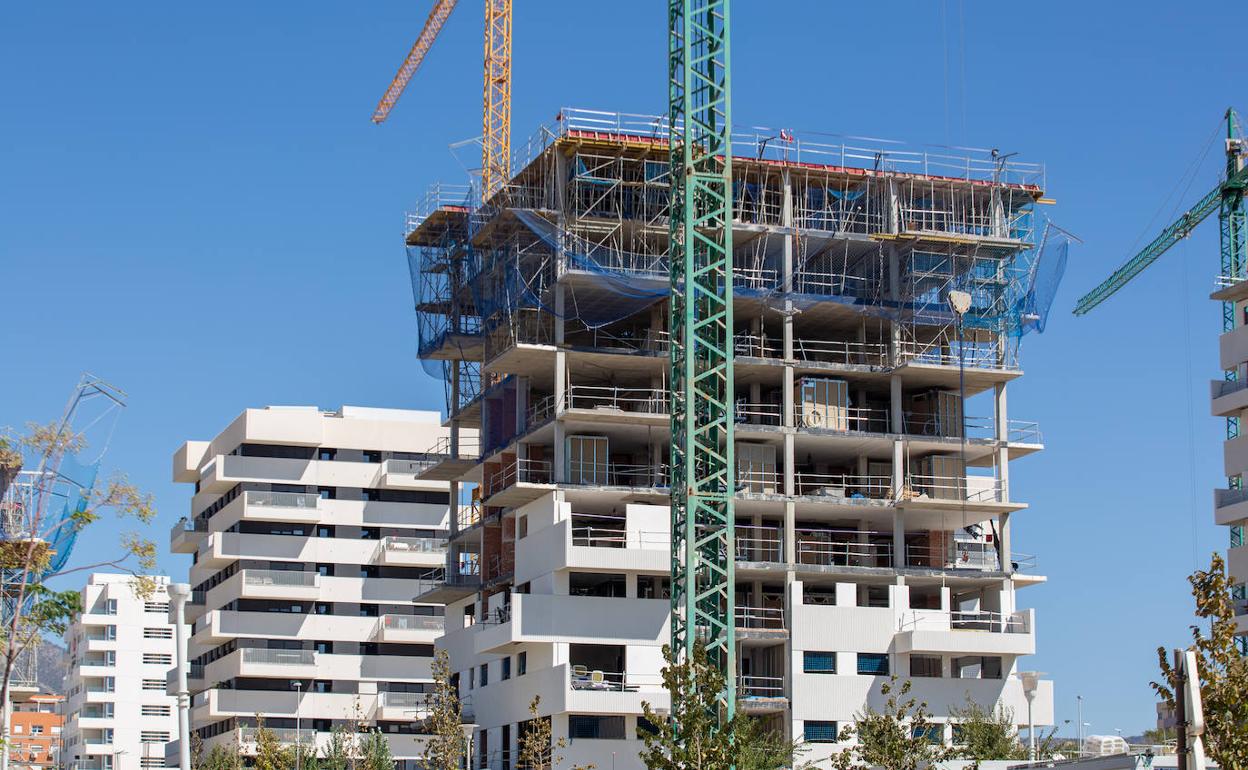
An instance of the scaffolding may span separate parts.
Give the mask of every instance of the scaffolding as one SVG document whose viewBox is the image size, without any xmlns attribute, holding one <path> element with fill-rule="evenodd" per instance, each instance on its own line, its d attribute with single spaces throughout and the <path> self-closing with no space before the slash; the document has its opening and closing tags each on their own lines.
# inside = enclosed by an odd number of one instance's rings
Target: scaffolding
<svg viewBox="0 0 1248 770">
<path fill-rule="evenodd" d="M 898 143 L 756 127 L 736 127 L 733 133 L 733 288 L 737 303 L 750 303 L 759 313 L 741 315 L 735 335 L 765 339 L 782 312 L 799 312 L 830 300 L 851 306 L 876 323 L 853 330 L 855 344 L 879 347 L 881 367 L 921 364 L 1018 367 L 1018 339 L 1042 327 L 1066 262 L 1066 237 L 1034 211 L 1044 186 L 1044 167 L 985 150 L 912 149 Z M 607 339 L 648 354 L 666 353 L 668 331 L 661 311 L 668 298 L 669 161 L 667 117 L 567 109 L 513 150 L 511 177 L 503 193 L 482 206 L 474 188 L 435 185 L 407 221 L 406 238 L 422 360 L 428 372 L 447 382 L 447 413 L 456 414 L 497 381 L 489 362 L 518 345 L 555 346 L 553 319 L 564 321 L 564 344 Z M 959 331 L 946 302 L 949 290 L 968 291 L 973 300 Z"/>
</svg>

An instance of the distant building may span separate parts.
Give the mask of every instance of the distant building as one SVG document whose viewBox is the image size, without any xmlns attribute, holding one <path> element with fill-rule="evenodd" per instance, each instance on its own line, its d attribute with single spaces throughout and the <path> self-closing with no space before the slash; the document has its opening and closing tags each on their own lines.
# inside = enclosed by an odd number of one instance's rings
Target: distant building
<svg viewBox="0 0 1248 770">
<path fill-rule="evenodd" d="M 76 617 L 66 633 L 70 656 L 66 695 L 63 755 L 66 765 L 78 770 L 149 770 L 166 767 L 166 744 L 177 738 L 176 699 L 166 694 L 167 679 L 175 658 L 173 626 L 168 619 L 168 578 L 158 577 L 154 594 L 143 596 L 134 591 L 132 575 L 93 573 L 81 593 L 83 612 Z"/>
<path fill-rule="evenodd" d="M 29 768 L 49 768 L 58 766 L 64 718 L 64 696 L 53 694 L 29 694 L 13 703 L 10 724 L 10 764 L 16 770 L 25 770 Z"/>
<path fill-rule="evenodd" d="M 283 743 L 325 744 L 335 728 L 373 727 L 385 733 L 395 760 L 413 767 L 420 764 L 425 739 L 414 719 L 430 684 L 434 639 L 443 632 L 443 606 L 413 601 L 445 563 L 449 494 L 447 482 L 419 481 L 415 475 L 426 467 L 425 453 L 447 435 L 436 413 L 346 406 L 333 413 L 310 407 L 271 407 L 246 410 L 211 441 L 188 441 L 174 457 L 174 481 L 195 485 L 189 514 L 171 533 L 171 551 L 192 555 L 186 622 L 192 625 L 188 651 L 191 730 L 201 738 L 203 751 L 236 742 L 245 754 L 254 751 L 258 714 Z"/>
</svg>

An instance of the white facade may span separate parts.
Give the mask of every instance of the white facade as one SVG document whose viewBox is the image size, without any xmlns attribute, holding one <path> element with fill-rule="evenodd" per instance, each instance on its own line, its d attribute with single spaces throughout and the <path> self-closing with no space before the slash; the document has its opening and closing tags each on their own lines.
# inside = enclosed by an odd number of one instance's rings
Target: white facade
<svg viewBox="0 0 1248 770">
<path fill-rule="evenodd" d="M 166 693 L 167 674 L 173 669 L 175 656 L 174 628 L 168 618 L 168 578 L 155 577 L 155 591 L 146 597 L 135 592 L 133 575 L 93 573 L 81 593 L 83 610 L 65 633 L 71 662 L 67 674 L 63 758 L 77 770 L 140 770 L 176 766 L 176 762 L 166 763 L 166 745 L 177 740 L 176 700 Z"/>
<path fill-rule="evenodd" d="M 423 741 L 412 720 L 429 680 L 434 639 L 443 631 L 442 606 L 412 600 L 444 565 L 448 502 L 447 484 L 414 479 L 424 456 L 445 434 L 435 413 L 345 406 L 332 414 L 310 407 L 250 408 L 213 440 L 187 442 L 174 456 L 174 480 L 195 485 L 191 513 L 171 531 L 171 550 L 194 555 L 188 579 L 193 591 L 188 603 L 191 727 L 204 741 L 205 750 L 217 743 L 239 742 L 245 752 L 253 748 L 255 714 L 261 714 L 284 742 L 324 743 L 334 727 L 362 723 L 387 733 L 395 759 L 413 761 L 421 756 Z"/>
<path fill-rule="evenodd" d="M 1009 417 L 1007 385 L 1021 375 L 1016 340 L 1003 319 L 1014 259 L 1040 238 L 1028 228 L 1040 187 L 985 178 L 924 177 L 873 167 L 851 173 L 815 153 L 812 163 L 788 163 L 799 149 L 760 143 L 752 156 L 735 158 L 734 255 L 736 618 L 738 709 L 761 717 L 774 732 L 811 743 L 805 759 L 817 761 L 838 748 L 840 730 L 866 705 L 882 706 L 881 686 L 892 672 L 909 679 L 940 725 L 933 739 L 956 741 L 951 711 L 971 699 L 985 708 L 1007 707 L 1020 727 L 1028 722 L 1019 661 L 1036 651 L 1036 618 L 1018 599 L 1017 589 L 1043 582 L 1030 558 L 1012 551 L 1011 519 L 1026 509 L 1009 484 L 1010 462 L 1043 449 L 1038 427 Z M 424 358 L 451 361 L 448 428 L 481 432 L 425 474 L 473 487 L 473 501 L 452 520 L 445 585 L 424 597 L 447 602 L 447 633 L 437 644 L 449 652 L 475 732 L 474 766 L 513 770 L 518 735 L 534 694 L 557 736 L 568 740 L 563 763 L 639 769 L 641 702 L 664 708 L 660 647 L 669 640 L 669 317 L 666 257 L 667 149 L 652 127 L 626 132 L 624 116 L 594 118 L 615 130 L 571 127 L 566 110 L 536 158 L 513 180 L 512 205 L 539 209 L 475 221 L 460 204 L 442 205 L 415 218 L 407 240 L 427 275 L 469 275 L 464 289 L 428 281 L 418 298 Z M 1033 702 L 1036 725 L 1053 723 L 1053 683 L 1041 681 Z M 970 293 L 965 326 L 946 302 L 953 289 Z M 523 279 L 528 292 L 496 297 L 490 288 Z"/>
</svg>

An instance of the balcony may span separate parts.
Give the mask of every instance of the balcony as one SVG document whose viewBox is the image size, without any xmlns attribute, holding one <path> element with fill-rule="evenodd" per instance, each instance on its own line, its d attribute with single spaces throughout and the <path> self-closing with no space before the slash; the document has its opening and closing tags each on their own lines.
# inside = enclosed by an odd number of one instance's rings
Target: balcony
<svg viewBox="0 0 1248 770">
<path fill-rule="evenodd" d="M 666 639 L 669 629 L 670 602 L 666 600 L 539 594 L 517 594 L 512 597 L 511 609 L 493 622 L 480 624 L 472 635 L 476 654 L 486 654 L 505 650 L 516 644 L 545 641 L 557 636 L 560 642 L 598 644 L 654 644 Z"/>
<path fill-rule="evenodd" d="M 571 385 L 565 394 L 562 412 L 592 412 L 593 420 L 601 422 L 621 422 L 629 424 L 653 424 L 657 426 L 666 426 L 668 418 L 670 391 L 659 389 Z"/>
<path fill-rule="evenodd" d="M 531 501 L 554 489 L 552 462 L 543 460 L 514 459 L 489 477 L 484 485 L 483 499 L 486 505 L 501 507 L 515 507 Z"/>
<path fill-rule="evenodd" d="M 566 483 L 571 485 L 612 487 L 651 491 L 668 488 L 669 483 L 668 467 L 665 463 L 660 465 L 644 464 L 621 464 L 591 461 L 569 461 Z"/>
<path fill-rule="evenodd" d="M 381 721 L 410 721 L 422 719 L 428 716 L 430 709 L 429 701 L 432 696 L 428 693 L 406 692 L 380 692 L 378 696 L 378 710 L 374 719 Z"/>
<path fill-rule="evenodd" d="M 386 489 L 415 489 L 428 488 L 428 483 L 422 480 L 422 475 L 436 465 L 439 458 L 429 458 L 416 460 L 396 459 L 387 459 L 382 464 L 380 486 Z"/>
<path fill-rule="evenodd" d="M 1034 612 L 1030 610 L 1004 614 L 991 611 L 977 611 L 914 610 L 903 614 L 900 619 L 895 651 L 899 653 L 926 652 L 996 655 L 1029 655 L 1035 653 Z"/>
<path fill-rule="evenodd" d="M 461 430 L 457 447 L 453 450 L 450 436 L 443 436 L 426 453 L 429 464 L 419 473 L 419 479 L 426 481 L 448 481 L 458 479 L 466 473 L 479 461 L 481 453 L 480 441 L 477 432 Z"/>
<path fill-rule="evenodd" d="M 374 638 L 381 642 L 414 643 L 431 643 L 444 633 L 445 619 L 441 616 L 386 614 L 379 619 Z"/>
<path fill-rule="evenodd" d="M 771 607 L 756 607 L 737 605 L 735 609 L 735 632 L 737 640 L 744 644 L 758 644 L 781 643 L 788 639 L 789 635 L 785 622 L 785 614 L 783 608 Z"/>
<path fill-rule="evenodd" d="M 798 470 L 794 475 L 795 481 L 795 492 L 798 496 L 828 498 L 852 501 L 891 501 L 893 497 L 893 485 L 891 476 L 818 473 Z"/>
<path fill-rule="evenodd" d="M 316 523 L 321 520 L 321 499 L 318 494 L 290 492 L 256 491 L 246 491 L 244 495 L 244 516 L 249 519 L 261 521 Z"/>
<path fill-rule="evenodd" d="M 1211 412 L 1213 416 L 1224 417 L 1233 417 L 1238 415 L 1243 409 L 1248 408 L 1248 379 L 1238 380 L 1230 380 L 1220 379 L 1211 381 L 1210 385 L 1211 395 Z"/>
<path fill-rule="evenodd" d="M 445 538 L 411 537 L 388 536 L 382 539 L 377 552 L 376 559 L 382 565 L 397 566 L 439 567 L 444 564 L 447 551 L 447 542 Z"/>
<path fill-rule="evenodd" d="M 175 553 L 193 553 L 197 550 L 199 543 L 207 533 L 207 521 L 198 519 L 192 520 L 183 517 L 170 529 L 170 550 Z"/>
<path fill-rule="evenodd" d="M 244 569 L 238 574 L 241 583 L 240 598 L 270 599 L 313 600 L 319 598 L 320 586 L 320 576 L 317 572 L 297 571 Z"/>
<path fill-rule="evenodd" d="M 737 706 L 742 713 L 759 715 L 782 713 L 788 708 L 788 699 L 785 694 L 783 677 L 754 675 L 739 675 L 737 683 Z"/>
<path fill-rule="evenodd" d="M 564 707 L 567 711 L 607 714 L 640 714 L 642 701 L 649 702 L 657 707 L 667 693 L 663 686 L 661 676 L 657 673 L 615 672 L 591 668 L 584 665 L 564 664 L 555 668 L 554 676 L 563 678 L 566 701 Z"/>
<path fill-rule="evenodd" d="M 795 530 L 795 560 L 796 564 L 823 567 L 891 567 L 893 563 L 891 533 L 874 532 L 865 530 L 841 530 L 801 528 Z"/>
<path fill-rule="evenodd" d="M 317 655 L 314 650 L 291 649 L 242 648 L 238 652 L 238 675 L 246 677 L 271 677 L 284 678 L 321 675 L 325 672 L 318 672 Z"/>
<path fill-rule="evenodd" d="M 1248 489 L 1214 489 L 1215 522 L 1220 525 L 1229 525 L 1248 518 Z"/>
<path fill-rule="evenodd" d="M 884 343 L 868 343 L 807 338 L 795 338 L 793 344 L 793 358 L 800 363 L 826 369 L 879 369 L 888 367 L 888 345 Z M 734 335 L 734 353 L 739 358 L 779 362 L 785 357 L 781 338 L 742 333 Z M 809 286 L 819 285 L 820 281 L 813 276 L 807 275 Z M 802 282 L 795 275 L 795 289 Z M 743 365 L 749 366 L 752 362 L 744 360 Z"/>
</svg>

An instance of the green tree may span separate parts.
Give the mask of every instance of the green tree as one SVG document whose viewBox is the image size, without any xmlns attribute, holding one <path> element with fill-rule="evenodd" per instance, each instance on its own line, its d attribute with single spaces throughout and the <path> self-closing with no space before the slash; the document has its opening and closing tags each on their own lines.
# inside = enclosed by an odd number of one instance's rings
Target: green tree
<svg viewBox="0 0 1248 770">
<path fill-rule="evenodd" d="M 566 740 L 562 738 L 552 739 L 551 718 L 539 716 L 540 696 L 535 696 L 529 705 L 530 719 L 521 724 L 517 744 L 517 769 L 522 770 L 551 770 L 563 762 L 563 757 L 555 752 L 566 748 Z M 571 770 L 593 770 L 597 766 L 591 763 L 586 765 L 573 765 Z"/>
<path fill-rule="evenodd" d="M 965 706 L 951 709 L 951 716 L 958 721 L 955 731 L 957 745 L 954 750 L 955 757 L 979 761 L 998 760 L 1027 759 L 1027 750 L 1019 740 L 1012 710 L 1000 705 L 990 712 L 973 700 L 968 693 Z"/>
<path fill-rule="evenodd" d="M 241 770 L 242 765 L 240 752 L 236 743 L 232 743 L 228 747 L 221 744 L 216 744 L 193 766 L 199 770 Z"/>
<path fill-rule="evenodd" d="M 782 734 L 768 729 L 763 721 L 743 714 L 738 721 L 735 738 L 736 761 L 735 766 L 736 770 L 783 770 L 787 768 L 814 768 L 813 764 L 799 762 L 799 758 L 808 748 L 803 742 L 787 740 Z"/>
<path fill-rule="evenodd" d="M 854 724 L 844 729 L 839 737 L 843 740 L 857 740 L 857 743 L 832 756 L 831 765 L 834 770 L 864 770 L 878 767 L 887 770 L 916 770 L 929 764 L 950 758 L 951 752 L 942 745 L 930 739 L 931 732 L 940 727 L 931 722 L 926 703 L 909 696 L 912 682 L 906 680 L 899 685 L 897 676 L 893 674 L 888 681 L 881 684 L 880 693 L 887 698 L 883 710 L 878 712 L 868 705 L 863 711 L 856 714 Z"/>
<path fill-rule="evenodd" d="M 101 545 L 97 552 L 106 555 L 94 563 L 55 570 L 50 569 L 54 553 L 50 544 L 66 534 L 67 529 L 78 532 L 97 522 L 108 510 L 119 518 L 132 519 L 145 527 L 156 515 L 151 496 L 142 492 L 120 474 L 100 486 L 84 492 L 66 520 L 61 517 L 59 507 L 51 504 L 27 504 L 52 490 L 31 489 L 28 497 L 16 498 L 11 488 L 27 457 L 33 466 L 86 449 L 86 438 L 65 421 L 49 425 L 29 424 L 24 435 L 5 434 L 0 439 L 0 496 L 9 491 L 6 529 L 26 535 L 0 543 L 0 568 L 7 572 L 9 582 L 16 587 L 6 603 L 8 609 L 0 633 L 3 655 L 0 673 L 0 703 L 8 703 L 14 670 L 20 658 L 46 635 L 62 636 L 70 621 L 82 608 L 77 590 L 57 591 L 49 587 L 58 579 L 75 572 L 109 568 L 153 571 L 156 563 L 156 545 L 136 531 L 122 535 L 115 553 Z M 132 588 L 140 595 L 150 595 L 155 581 L 136 572 Z"/>
<path fill-rule="evenodd" d="M 275 732 L 264 725 L 263 715 L 257 714 L 256 719 L 257 724 L 255 737 L 256 749 L 254 764 L 254 770 L 293 770 L 294 764 L 294 755 L 291 749 L 283 746 Z"/>
<path fill-rule="evenodd" d="M 1214 552 L 1209 570 L 1198 570 L 1189 577 L 1196 608 L 1197 623 L 1190 627 L 1199 670 L 1201 697 L 1206 725 L 1204 735 L 1205 751 L 1222 768 L 1248 768 L 1248 742 L 1245 738 L 1248 722 L 1248 661 L 1236 647 L 1235 609 L 1231 597 L 1231 579 L 1227 575 L 1222 557 Z M 1172 666 L 1167 648 L 1159 647 L 1157 652 L 1163 681 L 1149 683 L 1161 699 L 1174 708 L 1178 675 Z M 1207 633 L 1200 623 L 1208 621 Z"/>
<path fill-rule="evenodd" d="M 394 760 L 392 756 L 388 739 L 376 728 L 367 733 L 363 740 L 362 755 L 364 770 L 394 770 Z"/>
<path fill-rule="evenodd" d="M 658 714 L 647 701 L 642 703 L 645 719 L 654 727 L 654 731 L 642 734 L 645 747 L 640 756 L 649 770 L 720 770 L 732 766 L 737 758 L 734 745 L 738 731 L 743 729 L 744 719 L 739 715 L 725 720 L 718 698 L 726 683 L 724 674 L 711 662 L 703 645 L 699 642 L 688 659 L 676 661 L 669 646 L 662 648 L 666 663 L 660 674 L 671 701 L 670 718 Z"/>
<path fill-rule="evenodd" d="M 1142 735 L 1145 743 L 1152 745 L 1164 745 L 1177 741 L 1176 731 L 1172 728 L 1154 728 L 1145 730 Z"/>
<path fill-rule="evenodd" d="M 426 748 L 426 762 L 430 770 L 459 770 L 467 749 L 462 726 L 462 707 L 452 678 L 448 652 L 440 649 L 436 654 L 432 666 L 433 689 L 427 700 L 428 713 L 425 718 L 430 736 Z"/>
<path fill-rule="evenodd" d="M 353 745 L 356 739 L 343 725 L 334 726 L 328 741 L 322 749 L 322 758 L 319 763 L 321 770 L 346 770 L 351 764 L 354 753 Z"/>
</svg>

